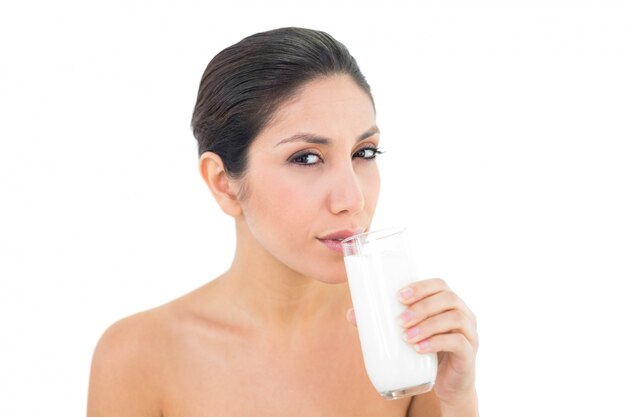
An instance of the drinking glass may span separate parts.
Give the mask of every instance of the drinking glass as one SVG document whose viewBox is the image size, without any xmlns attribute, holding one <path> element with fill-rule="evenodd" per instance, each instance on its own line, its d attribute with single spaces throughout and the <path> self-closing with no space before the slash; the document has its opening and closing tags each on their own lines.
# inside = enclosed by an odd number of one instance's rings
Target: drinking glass
<svg viewBox="0 0 626 417">
<path fill-rule="evenodd" d="M 403 329 L 398 323 L 398 317 L 406 307 L 398 300 L 397 291 L 417 280 L 412 260 L 406 228 L 389 228 L 355 235 L 341 242 L 347 274 L 365 367 L 369 378 L 376 389 L 385 399 L 394 399 L 421 394 L 430 391 L 434 384 L 437 372 L 437 353 L 421 354 L 415 351 L 412 346 L 402 339 Z"/>
</svg>

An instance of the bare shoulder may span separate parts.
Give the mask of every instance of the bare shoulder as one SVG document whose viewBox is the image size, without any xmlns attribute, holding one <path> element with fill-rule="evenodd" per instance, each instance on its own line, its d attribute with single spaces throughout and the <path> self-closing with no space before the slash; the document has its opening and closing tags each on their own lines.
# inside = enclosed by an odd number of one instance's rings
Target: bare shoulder
<svg viewBox="0 0 626 417">
<path fill-rule="evenodd" d="M 161 307 L 125 318 L 115 323 L 106 330 L 97 344 L 92 361 L 89 389 L 88 408 L 88 417 L 111 416 L 160 416 L 159 389 L 158 382 L 163 371 L 159 366 L 161 362 L 159 357 L 165 353 L 168 338 L 165 324 L 168 320 L 166 311 Z"/>
<path fill-rule="evenodd" d="M 212 293 L 211 284 L 199 289 L 159 307 L 127 317 L 111 325 L 103 334 L 98 342 L 93 355 L 88 396 L 88 417 L 114 416 L 118 417 L 133 416 L 160 417 L 167 402 L 167 397 L 179 366 L 180 358 L 189 359 L 194 357 L 185 349 L 200 335 L 199 326 L 204 330 L 214 328 L 214 321 L 203 319 L 205 315 L 198 311 L 198 305 Z M 211 344 L 203 343 L 203 348 L 211 353 Z"/>
</svg>

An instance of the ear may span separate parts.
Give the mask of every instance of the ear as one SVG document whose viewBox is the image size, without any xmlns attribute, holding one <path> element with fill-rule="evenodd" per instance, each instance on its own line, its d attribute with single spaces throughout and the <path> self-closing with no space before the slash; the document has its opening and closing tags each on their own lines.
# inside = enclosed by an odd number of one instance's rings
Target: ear
<svg viewBox="0 0 626 417">
<path fill-rule="evenodd" d="M 220 156 L 212 152 L 205 152 L 200 156 L 199 167 L 201 175 L 219 205 L 224 212 L 232 217 L 236 217 L 242 213 L 242 209 L 237 198 L 237 189 L 233 179 L 229 178 L 225 170 L 223 162 Z"/>
</svg>

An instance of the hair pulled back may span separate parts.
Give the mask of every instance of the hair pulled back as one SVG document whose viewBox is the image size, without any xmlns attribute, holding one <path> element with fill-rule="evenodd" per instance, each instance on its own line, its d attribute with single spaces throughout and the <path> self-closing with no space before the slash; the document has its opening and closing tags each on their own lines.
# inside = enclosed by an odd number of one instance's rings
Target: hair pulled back
<svg viewBox="0 0 626 417">
<path fill-rule="evenodd" d="M 247 163 L 247 151 L 252 141 L 267 124 L 278 106 L 293 96 L 304 83 L 318 77 L 339 74 L 348 74 L 371 97 L 370 87 L 354 59 L 345 46 L 324 32 L 301 28 L 289 27 L 254 34 L 227 48 L 216 55 L 207 66 L 201 80 L 191 123 L 194 135 L 198 142 L 199 155 L 207 151 L 214 152 L 222 158 L 227 173 L 233 177 L 239 177 L 244 173 Z"/>
</svg>

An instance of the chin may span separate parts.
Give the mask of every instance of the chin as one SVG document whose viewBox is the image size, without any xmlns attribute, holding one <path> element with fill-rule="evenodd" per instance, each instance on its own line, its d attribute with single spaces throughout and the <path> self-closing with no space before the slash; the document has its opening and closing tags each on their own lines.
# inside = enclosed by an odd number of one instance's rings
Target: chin
<svg viewBox="0 0 626 417">
<path fill-rule="evenodd" d="M 342 263 L 342 267 L 337 271 L 326 271 L 332 273 L 324 274 L 320 274 L 318 270 L 314 273 L 309 276 L 314 280 L 328 284 L 342 284 L 347 282 L 347 277 L 346 273 Z"/>
<path fill-rule="evenodd" d="M 316 281 L 328 284 L 342 284 L 347 282 L 347 275 L 344 263 L 343 258 L 339 256 L 335 256 L 329 259 L 328 257 L 318 257 L 314 254 L 307 258 L 306 262 L 302 262 L 302 255 L 298 254 L 290 258 L 292 259 L 296 258 L 296 262 L 289 264 L 289 258 L 285 257 L 283 263 L 300 275 Z"/>
<path fill-rule="evenodd" d="M 343 277 L 329 277 L 317 278 L 313 278 L 320 282 L 322 282 L 326 284 L 334 285 L 339 284 L 343 284 L 347 282 L 347 280 L 345 276 Z"/>
</svg>

